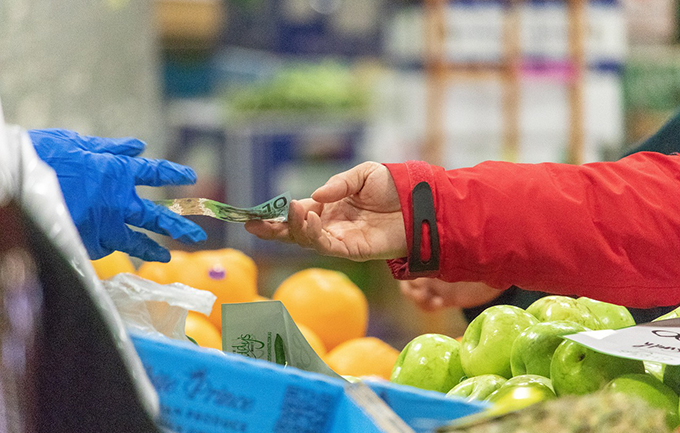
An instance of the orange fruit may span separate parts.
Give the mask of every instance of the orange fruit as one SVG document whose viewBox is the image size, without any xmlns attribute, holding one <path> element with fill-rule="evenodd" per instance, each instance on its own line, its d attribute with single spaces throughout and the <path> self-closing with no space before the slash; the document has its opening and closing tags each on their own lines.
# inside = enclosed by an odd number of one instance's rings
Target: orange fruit
<svg viewBox="0 0 680 433">
<path fill-rule="evenodd" d="M 364 337 L 350 340 L 349 340 L 337 346 L 326 354 L 325 360 L 328 366 L 340 375 L 347 375 L 356 377 L 367 376 L 376 376 L 384 379 L 389 380 L 394 365 L 400 352 L 385 342 L 375 337 Z"/>
<path fill-rule="evenodd" d="M 343 273 L 338 271 L 316 268 L 310 268 L 295 273 L 287 278 L 278 286 L 271 299 L 281 301 L 284 305 L 296 323 L 306 325 L 319 336 L 328 350 L 347 340 L 365 336 L 368 320 L 368 302 L 363 292 Z"/>
<path fill-rule="evenodd" d="M 298 328 L 301 332 L 309 344 L 319 357 L 323 358 L 326 354 L 327 350 L 323 342 L 317 334 L 308 327 L 302 324 L 296 324 Z"/>
<path fill-rule="evenodd" d="M 199 313 L 193 311 L 189 311 L 186 319 L 185 328 L 185 334 L 196 342 L 201 347 L 213 348 L 222 350 L 222 340 L 220 331 L 215 326 L 207 317 Z"/>
<path fill-rule="evenodd" d="M 260 295 L 256 295 L 254 298 L 249 301 L 250 302 L 268 301 L 271 300 L 268 298 Z"/>
<path fill-rule="evenodd" d="M 153 281 L 159 284 L 169 284 L 177 282 L 177 270 L 181 267 L 183 262 L 190 253 L 179 250 L 171 250 L 171 258 L 168 263 L 154 262 L 143 262 L 137 270 L 137 275 L 148 280 Z"/>
<path fill-rule="evenodd" d="M 209 318 L 216 327 L 221 330 L 221 303 L 248 302 L 257 297 L 257 268 L 254 261 L 240 250 L 226 248 L 215 250 L 207 250 L 189 253 L 182 263 L 175 271 L 176 280 L 191 287 L 212 292 L 217 297 Z"/>
<path fill-rule="evenodd" d="M 120 251 L 114 251 L 114 252 L 100 259 L 91 261 L 93 267 L 99 279 L 104 280 L 108 279 L 119 273 L 135 273 L 135 267 L 127 254 Z"/>
</svg>

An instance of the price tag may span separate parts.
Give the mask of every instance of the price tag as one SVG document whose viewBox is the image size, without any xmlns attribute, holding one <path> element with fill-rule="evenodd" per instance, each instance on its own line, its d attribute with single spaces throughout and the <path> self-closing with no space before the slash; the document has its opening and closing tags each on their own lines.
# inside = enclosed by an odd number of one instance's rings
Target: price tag
<svg viewBox="0 0 680 433">
<path fill-rule="evenodd" d="M 624 358 L 657 362 L 672 365 L 680 365 L 680 318 L 669 319 L 651 322 L 617 330 L 607 330 L 587 331 L 563 337 L 588 347 L 598 352 Z"/>
</svg>

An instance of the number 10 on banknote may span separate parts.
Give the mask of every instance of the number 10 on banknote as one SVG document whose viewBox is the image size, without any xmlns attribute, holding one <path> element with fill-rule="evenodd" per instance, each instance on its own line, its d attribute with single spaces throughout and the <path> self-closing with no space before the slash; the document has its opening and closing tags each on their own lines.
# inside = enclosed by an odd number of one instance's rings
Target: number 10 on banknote
<svg viewBox="0 0 680 433">
<path fill-rule="evenodd" d="M 217 201 L 204 198 L 184 198 L 163 200 L 155 201 L 156 204 L 167 207 L 170 210 L 180 215 L 202 215 L 230 222 L 238 222 L 242 223 L 253 220 L 281 222 L 286 221 L 291 198 L 289 192 L 285 192 L 259 205 L 248 208 L 241 208 L 222 203 Z"/>
</svg>

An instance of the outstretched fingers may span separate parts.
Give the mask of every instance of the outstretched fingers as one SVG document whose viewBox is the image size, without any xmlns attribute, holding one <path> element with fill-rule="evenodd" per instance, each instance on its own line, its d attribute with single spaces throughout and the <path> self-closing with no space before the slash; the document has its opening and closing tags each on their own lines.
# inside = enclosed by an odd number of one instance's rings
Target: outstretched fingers
<svg viewBox="0 0 680 433">
<path fill-rule="evenodd" d="M 285 223 L 273 222 L 257 220 L 247 221 L 244 225 L 245 230 L 259 238 L 265 240 L 277 240 L 283 242 L 293 242 L 289 239 L 287 227 Z"/>
<path fill-rule="evenodd" d="M 135 185 L 159 186 L 178 185 L 187 185 L 194 184 L 197 179 L 196 174 L 192 168 L 166 160 L 141 158 L 141 157 L 132 158 L 123 156 L 117 156 L 119 162 L 134 178 Z"/>
<path fill-rule="evenodd" d="M 309 240 L 310 247 L 314 249 L 322 255 L 345 258 L 357 261 L 364 261 L 366 258 L 356 254 L 353 254 L 350 248 L 344 240 L 323 228 L 322 220 L 318 214 L 314 212 L 309 212 L 307 218 L 307 223 L 306 234 Z"/>
<path fill-rule="evenodd" d="M 204 230 L 195 223 L 186 218 L 175 213 L 166 207 L 157 205 L 146 199 L 141 199 L 138 206 L 130 206 L 125 218 L 125 223 L 138 227 L 160 234 L 165 235 L 185 243 L 193 243 L 205 241 L 207 236 Z"/>
<path fill-rule="evenodd" d="M 169 262 L 171 257 L 169 251 L 164 247 L 160 245 L 145 234 L 128 229 L 128 240 L 121 249 L 122 251 L 126 252 L 130 255 L 141 259 L 145 261 L 155 261 L 165 263 Z"/>
<path fill-rule="evenodd" d="M 132 157 L 140 155 L 146 149 L 146 143 L 138 139 L 132 137 L 112 138 L 106 138 L 94 136 L 79 136 L 80 143 L 82 143 L 86 150 L 97 153 L 108 153 L 116 155 L 122 155 Z"/>
<path fill-rule="evenodd" d="M 342 257 L 347 257 L 347 249 L 342 242 L 336 239 L 323 229 L 321 219 L 319 215 L 323 209 L 323 205 L 311 199 L 292 200 L 289 207 L 288 220 L 283 223 L 276 223 L 264 221 L 250 221 L 245 223 L 245 230 L 263 240 L 275 240 L 283 242 L 299 244 L 301 247 L 314 249 L 321 254 Z"/>
<path fill-rule="evenodd" d="M 306 210 L 302 204 L 298 202 L 292 202 L 289 209 L 288 226 L 288 234 L 291 241 L 301 246 L 306 248 L 311 246 L 311 242 L 308 235 L 308 224 L 307 219 L 309 216 L 310 212 Z"/>
</svg>

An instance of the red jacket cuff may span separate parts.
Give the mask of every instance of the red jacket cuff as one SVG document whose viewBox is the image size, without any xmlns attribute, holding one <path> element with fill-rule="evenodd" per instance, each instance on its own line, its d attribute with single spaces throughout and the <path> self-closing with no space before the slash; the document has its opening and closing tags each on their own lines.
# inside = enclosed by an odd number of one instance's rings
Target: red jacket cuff
<svg viewBox="0 0 680 433">
<path fill-rule="evenodd" d="M 399 197 L 404 223 L 407 245 L 407 251 L 411 252 L 413 240 L 413 216 L 412 193 L 414 187 L 421 182 L 426 182 L 430 185 L 434 197 L 436 197 L 434 181 L 434 177 L 431 167 L 428 163 L 420 161 L 407 161 L 409 162 L 398 164 L 384 164 L 389 171 L 394 181 Z M 398 279 L 412 279 L 418 277 L 436 277 L 439 273 L 439 269 L 416 275 L 412 275 L 409 270 L 409 261 L 412 257 L 405 257 L 386 261 L 394 277 Z M 430 257 L 429 242 L 421 242 L 421 257 Z"/>
</svg>

